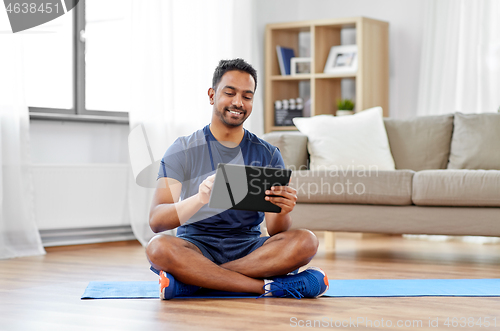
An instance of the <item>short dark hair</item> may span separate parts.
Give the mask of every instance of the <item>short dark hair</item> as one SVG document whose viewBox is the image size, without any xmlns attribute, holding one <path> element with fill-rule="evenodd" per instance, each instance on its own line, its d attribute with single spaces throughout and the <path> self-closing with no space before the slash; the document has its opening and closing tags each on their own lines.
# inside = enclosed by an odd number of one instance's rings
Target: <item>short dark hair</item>
<svg viewBox="0 0 500 331">
<path fill-rule="evenodd" d="M 214 72 L 212 83 L 212 87 L 214 91 L 225 73 L 229 71 L 236 70 L 245 72 L 249 74 L 253 77 L 255 84 L 254 92 L 256 90 L 257 84 L 257 71 L 249 64 L 241 58 L 235 58 L 237 59 L 225 60 L 221 60 L 216 68 Z"/>
</svg>

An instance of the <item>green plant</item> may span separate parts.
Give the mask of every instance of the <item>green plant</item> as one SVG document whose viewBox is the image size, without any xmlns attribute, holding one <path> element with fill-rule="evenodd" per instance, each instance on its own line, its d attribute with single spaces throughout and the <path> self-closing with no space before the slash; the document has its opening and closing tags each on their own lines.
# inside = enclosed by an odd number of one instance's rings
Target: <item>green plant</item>
<svg viewBox="0 0 500 331">
<path fill-rule="evenodd" d="M 340 99 L 338 100 L 337 101 L 337 109 L 340 110 L 353 110 L 354 108 L 355 103 L 351 100 L 349 99 Z"/>
</svg>

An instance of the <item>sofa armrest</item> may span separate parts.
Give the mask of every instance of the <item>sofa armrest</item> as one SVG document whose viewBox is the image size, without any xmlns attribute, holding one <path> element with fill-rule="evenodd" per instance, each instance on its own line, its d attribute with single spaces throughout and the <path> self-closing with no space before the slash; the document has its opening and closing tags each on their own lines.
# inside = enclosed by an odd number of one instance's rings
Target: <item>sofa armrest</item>
<svg viewBox="0 0 500 331">
<path fill-rule="evenodd" d="M 304 170 L 308 169 L 308 161 L 307 140 L 308 142 L 307 136 L 299 132 L 291 132 L 286 131 L 282 132 L 273 132 L 265 134 L 262 138 L 273 145 L 279 148 L 283 157 L 286 167 L 295 170 L 303 169 Z"/>
</svg>

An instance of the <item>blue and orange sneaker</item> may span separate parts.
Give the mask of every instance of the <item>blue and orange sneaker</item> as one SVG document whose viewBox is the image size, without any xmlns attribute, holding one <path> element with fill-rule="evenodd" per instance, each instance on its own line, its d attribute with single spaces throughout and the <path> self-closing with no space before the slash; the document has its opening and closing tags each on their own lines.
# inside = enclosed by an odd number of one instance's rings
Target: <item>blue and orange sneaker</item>
<svg viewBox="0 0 500 331">
<path fill-rule="evenodd" d="M 266 280 L 266 283 L 264 287 L 265 292 L 261 297 L 265 296 L 282 297 L 293 297 L 300 300 L 302 297 L 309 298 L 316 298 L 324 294 L 328 288 L 328 279 L 326 274 L 321 269 L 314 267 L 310 267 L 305 270 L 295 275 L 289 275 L 281 277 L 276 277 L 271 280 Z"/>
<path fill-rule="evenodd" d="M 159 281 L 160 287 L 160 298 L 163 300 L 167 300 L 171 299 L 175 297 L 189 296 L 201 288 L 198 286 L 188 285 L 181 282 L 177 280 L 170 274 L 164 271 L 160 271 L 159 275 L 160 277 Z"/>
</svg>

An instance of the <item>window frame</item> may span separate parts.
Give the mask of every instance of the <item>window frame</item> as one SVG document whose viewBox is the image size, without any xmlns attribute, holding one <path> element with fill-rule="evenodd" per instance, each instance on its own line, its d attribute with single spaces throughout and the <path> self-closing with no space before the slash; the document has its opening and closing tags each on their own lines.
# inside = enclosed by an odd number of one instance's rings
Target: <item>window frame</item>
<svg viewBox="0 0 500 331">
<path fill-rule="evenodd" d="M 85 106 L 85 97 L 86 93 L 85 88 L 85 44 L 84 35 L 86 26 L 85 11 L 85 0 L 80 0 L 70 13 L 65 14 L 73 15 L 73 19 L 72 30 L 73 40 L 72 44 L 73 48 L 73 78 L 72 82 L 73 86 L 73 107 L 69 109 L 38 107 L 28 107 L 29 111 L 30 119 L 43 120 L 58 120 L 82 122 L 114 123 L 119 124 L 129 124 L 129 112 L 101 111 L 87 110 Z"/>
</svg>

